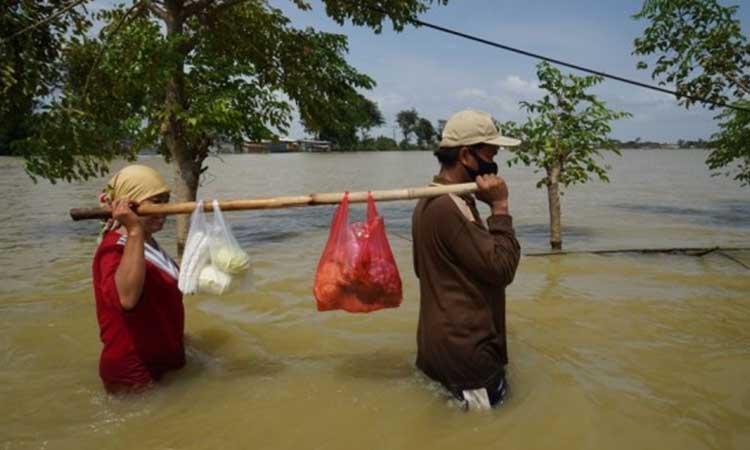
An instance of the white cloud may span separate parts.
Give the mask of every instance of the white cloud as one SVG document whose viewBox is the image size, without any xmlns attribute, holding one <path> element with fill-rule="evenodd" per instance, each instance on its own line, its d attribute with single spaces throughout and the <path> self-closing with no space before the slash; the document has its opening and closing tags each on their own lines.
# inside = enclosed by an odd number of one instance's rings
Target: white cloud
<svg viewBox="0 0 750 450">
<path fill-rule="evenodd" d="M 477 88 L 465 88 L 460 90 L 456 93 L 456 97 L 463 100 L 470 99 L 487 99 L 489 96 L 485 91 Z"/>
<path fill-rule="evenodd" d="M 496 86 L 503 92 L 525 99 L 528 97 L 533 97 L 535 98 L 541 95 L 542 91 L 537 81 L 528 81 L 523 79 L 517 75 L 513 74 L 506 77 L 506 78 L 496 83 Z"/>
<path fill-rule="evenodd" d="M 673 110 L 678 108 L 676 100 L 672 95 L 664 93 L 652 91 L 645 91 L 641 90 L 633 93 L 633 95 L 602 95 L 607 100 L 625 107 L 638 108 L 647 108 L 651 110 L 656 109 L 662 110 L 669 109 Z"/>
<path fill-rule="evenodd" d="M 526 80 L 514 73 L 496 82 L 488 84 L 489 90 L 482 89 L 475 86 L 467 86 L 457 90 L 453 98 L 465 104 L 464 108 L 469 107 L 484 110 L 496 116 L 499 120 L 520 119 L 524 116 L 520 109 L 519 104 L 520 100 L 532 101 L 540 97 L 542 92 L 536 81 Z"/>
<path fill-rule="evenodd" d="M 504 120 L 511 116 L 515 117 L 520 113 L 517 101 L 504 93 L 491 94 L 481 89 L 470 87 L 458 90 L 454 97 L 461 102 L 464 106 L 456 109 L 470 108 L 482 110 L 494 115 L 500 115 L 497 119 Z"/>
<path fill-rule="evenodd" d="M 372 100 L 376 102 L 381 109 L 389 109 L 401 107 L 406 104 L 406 98 L 398 93 L 391 92 L 382 94 L 368 95 Z M 368 96 L 367 91 L 362 95 Z"/>
</svg>

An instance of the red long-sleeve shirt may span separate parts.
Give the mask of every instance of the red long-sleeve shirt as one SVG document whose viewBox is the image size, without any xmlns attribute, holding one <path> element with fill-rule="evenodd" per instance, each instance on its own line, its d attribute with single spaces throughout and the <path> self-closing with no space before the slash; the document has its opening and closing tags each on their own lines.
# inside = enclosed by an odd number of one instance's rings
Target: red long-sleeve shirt
<svg viewBox="0 0 750 450">
<path fill-rule="evenodd" d="M 147 244 L 145 249 L 146 263 L 145 279 L 141 297 L 134 309 L 126 311 L 122 308 L 115 282 L 115 274 L 122 258 L 127 237 L 116 232 L 107 232 L 96 252 L 92 268 L 97 315 L 103 347 L 99 367 L 100 377 L 109 391 L 117 391 L 134 387 L 145 386 L 158 379 L 167 371 L 180 368 L 185 364 L 183 337 L 184 331 L 184 311 L 181 293 L 177 286 L 178 267 L 160 247 Z"/>
</svg>

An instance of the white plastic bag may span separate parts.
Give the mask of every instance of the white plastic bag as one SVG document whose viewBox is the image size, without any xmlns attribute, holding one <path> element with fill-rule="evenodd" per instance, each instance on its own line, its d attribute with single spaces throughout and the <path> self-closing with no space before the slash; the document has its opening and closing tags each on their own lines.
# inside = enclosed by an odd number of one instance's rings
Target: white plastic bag
<svg viewBox="0 0 750 450">
<path fill-rule="evenodd" d="M 219 295 L 225 294 L 239 285 L 241 280 L 250 267 L 249 257 L 236 240 L 224 219 L 217 200 L 212 203 L 213 209 L 213 219 L 210 224 L 204 211 L 203 201 L 199 201 L 191 217 L 190 229 L 183 256 L 182 268 L 178 282 L 178 286 L 183 294 L 207 293 Z"/>
<path fill-rule="evenodd" d="M 178 285 L 180 291 L 184 294 L 193 294 L 198 292 L 199 286 L 199 276 L 202 270 L 210 264 L 210 231 L 206 220 L 202 201 L 199 201 L 191 216 L 191 220 L 189 232 L 184 249 Z"/>
<path fill-rule="evenodd" d="M 250 267 L 250 262 L 248 254 L 242 249 L 234 237 L 230 229 L 225 222 L 217 200 L 213 200 L 213 209 L 214 221 L 211 229 L 210 240 L 210 246 L 211 264 L 216 268 L 231 275 L 238 275 L 246 273 Z"/>
</svg>

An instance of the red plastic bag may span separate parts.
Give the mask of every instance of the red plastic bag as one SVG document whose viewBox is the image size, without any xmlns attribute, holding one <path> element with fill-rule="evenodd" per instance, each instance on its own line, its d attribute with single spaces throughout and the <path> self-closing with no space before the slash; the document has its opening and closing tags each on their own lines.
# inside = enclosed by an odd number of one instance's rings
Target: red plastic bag
<svg viewBox="0 0 750 450">
<path fill-rule="evenodd" d="M 365 222 L 349 224 L 348 213 L 349 200 L 347 192 L 341 203 L 335 211 L 328 240 L 317 269 L 314 290 L 318 311 L 341 309 L 350 312 L 368 312 L 386 308 L 398 307 L 402 300 L 402 286 L 397 266 L 387 239 L 383 218 L 378 215 L 372 195 L 368 196 L 367 218 Z"/>
</svg>

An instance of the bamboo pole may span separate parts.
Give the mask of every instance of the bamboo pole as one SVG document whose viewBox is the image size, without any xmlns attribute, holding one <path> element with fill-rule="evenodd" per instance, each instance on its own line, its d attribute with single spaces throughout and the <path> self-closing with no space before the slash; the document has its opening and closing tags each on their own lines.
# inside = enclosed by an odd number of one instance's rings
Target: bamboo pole
<svg viewBox="0 0 750 450">
<path fill-rule="evenodd" d="M 251 199 L 223 200 L 219 201 L 219 206 L 222 211 L 229 211 L 284 208 L 336 204 L 340 203 L 345 193 L 340 191 L 332 193 L 317 193 L 306 195 Z M 387 201 L 406 200 L 437 196 L 447 194 L 458 194 L 475 192 L 477 188 L 476 183 L 464 183 L 460 184 L 405 188 L 392 190 L 370 191 L 375 201 Z M 140 216 L 187 214 L 192 213 L 196 206 L 197 202 L 184 202 L 180 203 L 156 204 L 146 204 L 135 207 L 135 212 Z M 70 217 L 75 221 L 95 219 L 106 219 L 111 217 L 111 212 L 103 208 L 74 208 L 70 210 Z M 367 201 L 368 191 L 349 192 L 349 203 L 362 203 Z M 204 210 L 208 212 L 214 210 L 211 202 L 205 201 Z"/>
</svg>

